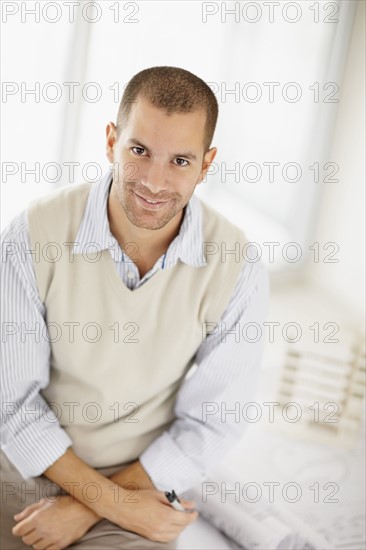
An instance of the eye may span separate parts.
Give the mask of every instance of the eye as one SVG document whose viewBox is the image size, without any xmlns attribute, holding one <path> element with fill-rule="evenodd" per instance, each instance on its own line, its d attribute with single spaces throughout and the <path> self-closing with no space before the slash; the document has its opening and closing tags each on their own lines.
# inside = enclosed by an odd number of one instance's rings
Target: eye
<svg viewBox="0 0 366 550">
<path fill-rule="evenodd" d="M 180 166 L 185 166 L 189 165 L 189 162 L 185 159 L 181 158 L 177 158 L 175 159 L 179 167 Z M 187 164 L 184 164 L 185 163 Z"/>
<path fill-rule="evenodd" d="M 135 146 L 131 148 L 134 153 L 139 156 L 142 156 L 145 150 L 144 148 L 137 146 Z"/>
</svg>

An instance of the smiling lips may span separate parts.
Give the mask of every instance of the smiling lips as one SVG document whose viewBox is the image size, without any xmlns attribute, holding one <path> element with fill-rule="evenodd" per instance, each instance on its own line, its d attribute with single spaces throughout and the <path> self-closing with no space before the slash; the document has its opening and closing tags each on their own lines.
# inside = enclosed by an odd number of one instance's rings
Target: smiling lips
<svg viewBox="0 0 366 550">
<path fill-rule="evenodd" d="M 141 197 L 139 198 L 143 198 L 146 201 L 152 204 L 155 204 L 160 203 L 165 201 L 156 201 L 147 199 L 144 197 L 139 196 Z"/>
<path fill-rule="evenodd" d="M 143 204 L 144 207 L 152 208 L 156 208 L 161 206 L 170 201 L 158 201 L 147 199 L 141 196 L 136 193 L 134 193 L 137 198 L 139 203 L 142 204 Z"/>
</svg>

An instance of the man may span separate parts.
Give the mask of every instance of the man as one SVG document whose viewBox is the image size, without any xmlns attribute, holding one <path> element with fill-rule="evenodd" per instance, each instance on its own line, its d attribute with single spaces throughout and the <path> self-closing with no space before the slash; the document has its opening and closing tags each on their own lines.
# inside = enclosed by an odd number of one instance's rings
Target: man
<svg viewBox="0 0 366 550">
<path fill-rule="evenodd" d="M 181 499 L 187 513 L 172 509 L 163 491 L 174 489 L 179 496 L 206 478 L 208 468 L 224 456 L 244 430 L 232 413 L 226 419 L 214 411 L 222 405 L 233 411 L 236 403 L 251 400 L 263 344 L 236 337 L 246 322 L 263 323 L 267 309 L 268 279 L 262 265 L 243 261 L 235 251 L 247 243 L 242 232 L 192 194 L 197 184 L 201 183 L 216 155 L 216 148 L 210 148 L 218 113 L 217 100 L 208 86 L 191 72 L 173 67 L 155 67 L 141 71 L 131 79 L 122 97 L 116 125 L 110 122 L 106 130 L 107 156 L 114 168 L 98 183 L 65 187 L 34 203 L 11 223 L 3 235 L 3 284 L 8 299 L 4 302 L 3 321 L 7 321 L 4 351 L 2 426 L 4 488 L 2 548 L 163 548 L 174 548 L 177 535 L 198 516 L 192 501 Z"/>
</svg>

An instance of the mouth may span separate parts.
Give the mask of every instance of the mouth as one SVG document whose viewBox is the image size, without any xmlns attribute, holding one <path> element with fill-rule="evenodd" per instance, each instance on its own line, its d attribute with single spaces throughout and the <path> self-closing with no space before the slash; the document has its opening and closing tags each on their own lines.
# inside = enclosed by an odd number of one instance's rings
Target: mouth
<svg viewBox="0 0 366 550">
<path fill-rule="evenodd" d="M 145 209 L 152 210 L 157 210 L 162 207 L 170 201 L 157 201 L 145 198 L 141 196 L 134 192 L 134 194 L 138 203 L 138 204 L 142 205 Z"/>
</svg>

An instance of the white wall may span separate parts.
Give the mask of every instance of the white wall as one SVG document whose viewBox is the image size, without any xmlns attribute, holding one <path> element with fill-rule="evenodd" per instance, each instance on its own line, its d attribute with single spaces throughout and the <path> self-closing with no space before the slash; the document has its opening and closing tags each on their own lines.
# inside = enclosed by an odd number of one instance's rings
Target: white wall
<svg viewBox="0 0 366 550">
<path fill-rule="evenodd" d="M 339 245 L 339 263 L 309 263 L 306 273 L 307 280 L 325 289 L 338 300 L 355 315 L 356 322 L 364 323 L 365 292 L 364 288 L 365 266 L 365 225 L 364 221 L 365 197 L 365 173 L 364 162 L 365 140 L 365 107 L 364 102 L 365 80 L 365 2 L 360 0 L 358 4 L 350 47 L 341 89 L 341 95 L 332 145 L 328 159 L 339 164 L 338 183 L 324 184 L 324 191 L 314 240 L 320 243 L 335 242 Z"/>
</svg>

